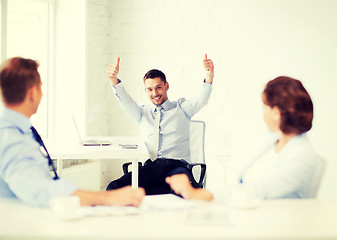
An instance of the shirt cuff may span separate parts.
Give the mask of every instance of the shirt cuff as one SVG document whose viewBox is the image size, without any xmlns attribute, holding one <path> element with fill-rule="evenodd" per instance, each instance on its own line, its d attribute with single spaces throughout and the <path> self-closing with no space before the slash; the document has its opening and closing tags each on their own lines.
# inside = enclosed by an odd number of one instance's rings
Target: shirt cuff
<svg viewBox="0 0 337 240">
<path fill-rule="evenodd" d="M 122 83 L 120 79 L 118 79 L 119 83 L 115 85 L 114 86 L 111 82 L 112 91 L 113 90 L 116 95 L 117 93 L 120 89 L 124 88 Z"/>
<path fill-rule="evenodd" d="M 116 88 L 116 86 L 120 85 L 121 81 L 121 80 L 117 78 L 118 82 L 116 85 L 114 85 L 111 83 L 112 88 Z"/>
<path fill-rule="evenodd" d="M 213 84 L 211 83 L 204 82 L 206 81 L 204 79 L 203 83 L 203 87 L 205 90 L 205 88 L 209 90 L 210 92 L 212 90 Z"/>
<path fill-rule="evenodd" d="M 212 85 L 212 83 L 207 83 L 205 78 L 203 81 L 203 83 L 208 85 Z"/>
</svg>

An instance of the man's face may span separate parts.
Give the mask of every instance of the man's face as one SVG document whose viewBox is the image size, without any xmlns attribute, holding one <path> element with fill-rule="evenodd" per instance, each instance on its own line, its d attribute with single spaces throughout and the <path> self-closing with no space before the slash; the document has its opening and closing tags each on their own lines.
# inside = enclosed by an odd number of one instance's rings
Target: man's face
<svg viewBox="0 0 337 240">
<path fill-rule="evenodd" d="M 168 99 L 167 94 L 167 90 L 169 89 L 169 85 L 166 81 L 165 85 L 164 82 L 158 77 L 153 79 L 150 78 L 145 80 L 144 84 L 145 88 L 145 90 L 153 104 L 157 105 L 157 106 L 162 104 Z"/>
</svg>

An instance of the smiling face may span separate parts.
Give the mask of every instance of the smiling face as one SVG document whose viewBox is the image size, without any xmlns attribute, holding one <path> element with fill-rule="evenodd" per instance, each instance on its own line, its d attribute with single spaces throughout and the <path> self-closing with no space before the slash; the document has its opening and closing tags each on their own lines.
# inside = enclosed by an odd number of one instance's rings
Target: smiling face
<svg viewBox="0 0 337 240">
<path fill-rule="evenodd" d="M 168 99 L 167 94 L 167 90 L 169 89 L 169 85 L 167 82 L 165 83 L 158 77 L 154 78 L 149 78 L 144 81 L 145 91 L 149 97 L 153 104 L 157 105 L 157 106 L 162 104 Z"/>
</svg>

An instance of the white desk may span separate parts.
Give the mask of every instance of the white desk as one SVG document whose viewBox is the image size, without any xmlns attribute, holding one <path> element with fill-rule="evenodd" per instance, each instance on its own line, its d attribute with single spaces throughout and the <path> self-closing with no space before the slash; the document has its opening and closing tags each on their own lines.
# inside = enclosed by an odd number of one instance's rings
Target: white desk
<svg viewBox="0 0 337 240">
<path fill-rule="evenodd" d="M 224 206 L 210 203 L 202 203 L 197 208 L 177 211 L 151 211 L 143 212 L 139 215 L 98 217 L 89 217 L 76 221 L 59 221 L 50 213 L 49 209 L 34 208 L 11 202 L 0 200 L 0 239 L 70 239 L 125 239 L 142 239 L 147 240 L 172 239 L 271 239 L 337 239 L 337 201 L 301 200 L 271 200 L 263 202 L 261 206 L 255 209 L 245 210 L 231 209 Z M 211 222 L 212 216 L 219 217 L 225 221 Z M 199 216 L 199 221 L 190 221 L 192 215 Z"/>
<path fill-rule="evenodd" d="M 138 185 L 138 161 L 142 162 L 147 159 L 148 159 L 149 155 L 145 145 L 141 138 L 135 137 L 112 137 L 108 138 L 112 145 L 108 146 L 83 146 L 78 143 L 74 141 L 58 143 L 56 142 L 46 142 L 47 148 L 50 154 L 51 158 L 57 160 L 57 171 L 60 176 L 62 176 L 63 160 L 76 159 L 80 160 L 83 159 L 95 160 L 110 159 L 112 160 L 117 159 L 132 161 L 132 187 L 136 188 Z M 139 148 L 135 149 L 124 149 L 118 144 L 137 144 Z"/>
</svg>

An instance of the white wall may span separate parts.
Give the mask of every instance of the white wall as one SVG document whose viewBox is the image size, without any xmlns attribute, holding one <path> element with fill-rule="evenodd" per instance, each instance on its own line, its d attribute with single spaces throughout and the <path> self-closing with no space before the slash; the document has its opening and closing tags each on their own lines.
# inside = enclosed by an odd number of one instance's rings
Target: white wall
<svg viewBox="0 0 337 240">
<path fill-rule="evenodd" d="M 203 120 L 207 123 L 206 155 L 209 172 L 208 184 L 211 188 L 222 178 L 222 182 L 232 180 L 237 170 L 251 155 L 262 142 L 267 131 L 261 117 L 261 92 L 265 83 L 279 75 L 287 75 L 300 79 L 311 95 L 314 102 L 315 114 L 314 125 L 309 135 L 316 151 L 328 160 L 328 167 L 320 194 L 321 198 L 337 198 L 334 184 L 337 180 L 337 140 L 335 136 L 337 132 L 337 94 L 337 67 L 337 30 L 335 26 L 336 18 L 337 0 L 295 0 L 291 1 L 271 0 L 123 0 L 56 0 L 55 5 L 55 124 L 54 134 L 62 138 L 75 137 L 70 115 L 75 115 L 81 131 L 90 135 L 138 135 L 139 131 L 135 123 L 128 119 L 115 100 L 105 75 L 106 66 L 120 55 L 121 59 L 120 77 L 131 95 L 140 103 L 148 103 L 144 93 L 142 79 L 145 72 L 152 68 L 158 68 L 164 71 L 170 84 L 169 97 L 173 100 L 183 96 L 189 98 L 196 95 L 203 77 L 202 58 L 205 52 L 214 61 L 216 74 L 212 96 L 208 105 L 194 118 Z"/>
<path fill-rule="evenodd" d="M 12 0 L 10 1 L 4 1 L 0 2 L 0 6 L 5 3 L 6 7 L 3 8 L 4 11 L 0 13 L 0 18 L 4 18 L 4 20 L 1 31 L 1 38 L 5 40 L 3 48 L 0 52 L 3 51 L 1 57 L 6 59 L 19 56 L 26 58 L 30 58 L 38 61 L 39 65 L 39 71 L 43 85 L 42 86 L 42 92 L 47 93 L 50 81 L 48 72 L 49 66 L 48 56 L 49 52 L 49 38 L 48 25 L 50 12 L 48 10 L 48 1 L 28 1 Z M 48 98 L 46 93 L 41 102 L 37 112 L 31 119 L 32 123 L 43 137 L 47 137 L 48 117 L 47 111 L 48 107 Z M 3 104 L 1 98 L 0 103 L 0 112 Z"/>
<path fill-rule="evenodd" d="M 98 64 L 94 75 L 89 71 L 89 87 L 97 87 L 100 94 L 90 93 L 89 111 L 96 116 L 89 117 L 90 122 L 98 122 L 100 126 L 88 126 L 88 132 L 92 135 L 117 135 L 138 134 L 137 126 L 127 118 L 114 99 L 105 78 L 105 69 L 108 63 L 115 60 L 117 56 L 121 57 L 119 76 L 134 99 L 140 103 L 148 102 L 143 91 L 142 77 L 150 68 L 158 68 L 164 71 L 170 84 L 169 97 L 173 100 L 183 96 L 189 98 L 196 95 L 203 77 L 202 58 L 205 52 L 214 61 L 215 67 L 214 91 L 208 105 L 194 118 L 206 121 L 207 127 L 207 163 L 209 167 L 208 184 L 213 187 L 220 177 L 231 180 L 239 166 L 254 152 L 263 141 L 266 131 L 262 118 L 261 93 L 266 82 L 280 75 L 287 75 L 301 80 L 311 95 L 314 102 L 315 113 L 314 126 L 309 136 L 317 152 L 328 160 L 328 167 L 320 194 L 320 198 L 337 198 L 334 184 L 337 180 L 337 154 L 336 149 L 337 120 L 336 97 L 337 57 L 337 31 L 335 25 L 337 21 L 337 2 L 332 0 L 296 0 L 292 1 L 260 0 L 249 1 L 245 0 L 146 0 L 142 1 L 132 0 L 96 1 L 90 3 L 103 3 L 104 7 L 95 8 L 95 18 L 103 22 L 100 27 L 91 22 L 92 32 L 98 32 L 92 40 L 97 41 L 97 45 L 89 44 L 89 62 Z M 108 107 L 97 108 L 98 104 L 104 104 Z M 223 171 L 230 166 L 226 177 Z"/>
<path fill-rule="evenodd" d="M 114 33 L 116 15 L 112 9 L 113 7 L 114 1 L 106 0 L 87 0 L 88 32 L 88 74 L 87 97 L 87 135 L 138 135 L 138 129 L 135 125 L 121 110 L 113 96 L 111 87 L 107 78 L 106 77 L 106 71 L 107 65 L 113 61 L 116 61 L 116 57 L 111 54 L 114 44 L 114 40 L 117 36 Z"/>
<path fill-rule="evenodd" d="M 55 128 L 53 132 L 56 137 L 64 141 L 70 138 L 76 138 L 76 134 L 71 115 L 74 115 L 79 126 L 80 131 L 84 134 L 85 130 L 85 112 L 86 100 L 85 95 L 87 71 L 86 66 L 86 57 L 87 53 L 86 42 L 87 27 L 86 18 L 86 0 L 57 0 L 55 3 L 55 86 L 54 90 L 55 96 Z"/>
</svg>

